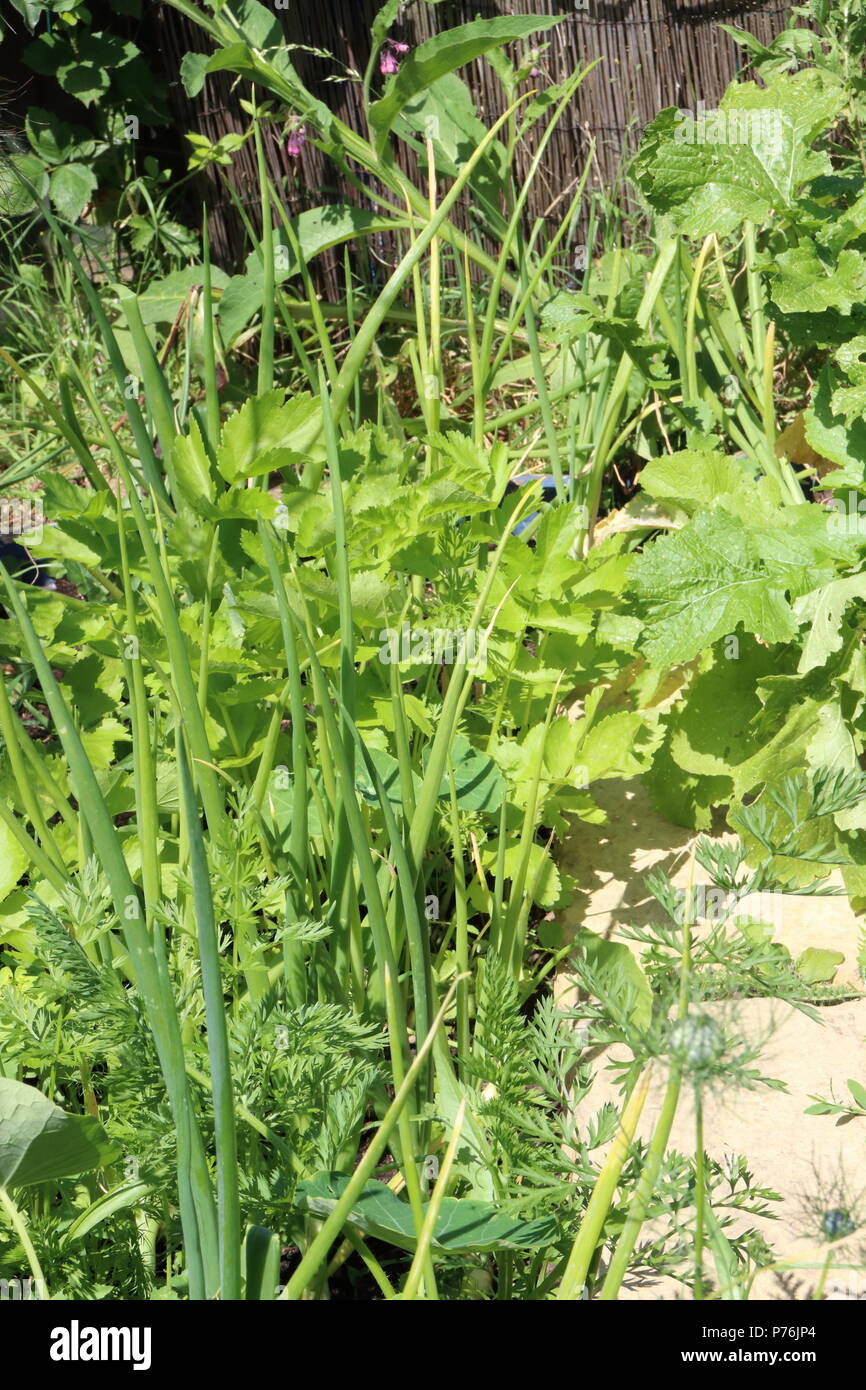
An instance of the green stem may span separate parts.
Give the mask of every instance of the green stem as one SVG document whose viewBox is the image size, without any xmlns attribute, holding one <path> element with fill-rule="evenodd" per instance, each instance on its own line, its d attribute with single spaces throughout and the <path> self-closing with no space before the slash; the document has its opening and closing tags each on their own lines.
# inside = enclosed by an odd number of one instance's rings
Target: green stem
<svg viewBox="0 0 866 1390">
<path fill-rule="evenodd" d="M 257 387 L 260 396 L 273 387 L 274 361 L 275 277 L 273 226 L 270 193 L 260 119 L 257 111 L 254 121 L 254 137 L 258 172 L 262 222 L 261 249 L 263 268 L 263 292 Z"/>
<path fill-rule="evenodd" d="M 573 1301 L 581 1297 L 587 1278 L 620 1177 L 623 1166 L 629 1153 L 648 1092 L 651 1076 L 651 1068 L 647 1067 L 635 1086 L 622 1115 L 620 1125 L 602 1169 L 595 1184 L 555 1298 L 560 1301 Z"/>
<path fill-rule="evenodd" d="M 23 1214 L 14 1201 L 6 1188 L 0 1185 L 0 1202 L 6 1211 L 12 1226 L 20 1241 L 33 1275 L 37 1282 L 41 1298 L 48 1299 L 48 1292 L 46 1280 Z"/>
<path fill-rule="evenodd" d="M 823 1299 L 824 1291 L 830 1270 L 832 1266 L 832 1249 L 826 1255 L 815 1291 L 813 1295 L 813 1301 L 820 1301 Z"/>
<path fill-rule="evenodd" d="M 695 1119 L 696 1171 L 695 1216 L 696 1222 L 694 1268 L 694 1298 L 698 1301 L 703 1300 L 703 1256 L 705 1224 L 706 1185 L 705 1162 L 703 1139 L 703 1108 L 701 1088 L 699 1082 L 695 1088 Z"/>
<path fill-rule="evenodd" d="M 337 377 L 332 396 L 332 412 L 335 425 L 339 422 L 353 392 L 355 380 L 367 361 L 390 308 L 447 219 L 448 215 L 471 177 L 474 170 L 510 113 L 511 107 L 491 128 L 475 149 L 439 206 L 434 217 L 429 217 L 429 209 L 425 204 L 422 215 L 428 216 L 427 224 L 394 271 L 358 330 Z M 323 472 L 322 461 L 309 460 L 304 471 L 304 485 L 312 491 L 318 488 Z"/>
<path fill-rule="evenodd" d="M 631 1203 L 626 1221 L 618 1241 L 600 1293 L 600 1300 L 615 1300 L 624 1277 L 640 1231 L 644 1223 L 649 1204 L 656 1190 L 657 1180 L 668 1142 L 680 1094 L 681 1076 L 678 1068 L 672 1074 L 666 1090 L 661 1113 L 655 1129 L 646 1160 Z"/>
<path fill-rule="evenodd" d="M 419 1049 L 378 1129 L 340 1198 L 306 1251 L 299 1265 L 280 1297 L 286 1300 L 298 1300 L 311 1281 L 326 1255 L 328 1250 L 346 1223 L 352 1209 L 366 1182 L 372 1178 L 392 1132 L 414 1088 L 415 1080 L 432 1045 L 455 992 L 453 986 L 443 1001 L 430 1030 Z"/>
</svg>

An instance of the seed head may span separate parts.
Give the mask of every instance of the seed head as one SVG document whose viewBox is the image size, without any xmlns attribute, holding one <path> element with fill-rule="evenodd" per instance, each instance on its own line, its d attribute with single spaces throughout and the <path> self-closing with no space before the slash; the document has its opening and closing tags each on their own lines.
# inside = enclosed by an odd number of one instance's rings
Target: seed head
<svg viewBox="0 0 866 1390">
<path fill-rule="evenodd" d="M 693 1071 L 706 1069 L 720 1059 L 725 1049 L 725 1033 L 714 1019 L 705 1014 L 689 1014 L 673 1023 L 669 1035 L 669 1050 L 671 1055 L 684 1066 Z"/>
<path fill-rule="evenodd" d="M 852 1234 L 857 1227 L 850 1214 L 846 1209 L 839 1207 L 834 1207 L 823 1212 L 820 1223 L 822 1232 L 827 1239 L 833 1241 L 842 1239 Z"/>
</svg>

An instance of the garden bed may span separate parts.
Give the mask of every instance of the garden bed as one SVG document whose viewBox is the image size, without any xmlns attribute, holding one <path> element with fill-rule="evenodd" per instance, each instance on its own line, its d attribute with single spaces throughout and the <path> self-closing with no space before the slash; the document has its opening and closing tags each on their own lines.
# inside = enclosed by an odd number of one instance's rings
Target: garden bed
<svg viewBox="0 0 866 1390">
<path fill-rule="evenodd" d="M 767 46 L 735 33 L 749 65 L 713 110 L 657 112 L 619 188 L 600 187 L 594 152 L 567 187 L 550 187 L 553 141 L 577 120 L 592 65 L 553 81 L 544 65 L 562 16 L 496 13 L 409 45 L 395 0 L 375 8 L 369 62 L 305 50 L 323 79 L 307 86 L 272 5 L 168 0 L 202 35 L 176 76 L 195 102 L 215 75 L 236 85 L 243 130 L 185 134 L 189 166 L 171 173 L 139 145 L 139 122 L 166 118 L 134 41 L 103 31 L 84 0 L 14 0 L 33 37 L 26 61 L 57 86 L 57 110 L 33 106 L 0 172 L 9 226 L 3 230 L 0 472 L 0 1294 L 29 1280 L 43 1299 L 216 1306 L 221 1302 L 690 1300 L 697 1320 L 751 1297 L 835 1302 L 861 1294 L 863 1075 L 866 867 L 866 28 L 858 9 L 816 0 Z M 218 263 L 202 209 L 182 222 L 194 174 L 237 175 L 247 157 L 256 183 L 238 210 L 249 244 L 242 264 Z M 358 197 L 293 213 L 288 183 L 313 150 Z M 469 70 L 496 89 L 495 117 L 476 108 Z M 324 264 L 337 297 L 318 293 Z"/>
</svg>

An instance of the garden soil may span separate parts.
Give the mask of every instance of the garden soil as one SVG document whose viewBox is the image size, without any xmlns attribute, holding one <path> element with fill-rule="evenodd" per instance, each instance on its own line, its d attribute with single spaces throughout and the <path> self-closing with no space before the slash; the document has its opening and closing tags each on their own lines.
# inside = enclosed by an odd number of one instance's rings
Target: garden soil
<svg viewBox="0 0 866 1390">
<path fill-rule="evenodd" d="M 866 1083 L 866 998 L 819 1007 L 819 1023 L 779 1000 L 751 998 L 710 1005 L 735 1022 L 749 1041 L 762 1044 L 760 1072 L 785 1083 L 785 1089 L 707 1091 L 704 1098 L 705 1150 L 718 1161 L 737 1153 L 746 1157 L 756 1185 L 774 1190 L 783 1200 L 772 1204 L 777 1219 L 736 1220 L 761 1230 L 783 1267 L 763 1270 L 752 1286 L 751 1299 L 800 1300 L 812 1297 L 827 1250 L 816 1230 L 815 1211 L 866 1202 L 866 1119 L 803 1114 L 816 1097 L 848 1102 L 847 1078 Z M 561 868 L 577 880 L 576 897 L 563 918 L 568 929 L 582 925 L 615 940 L 619 923 L 643 924 L 660 919 L 660 906 L 642 884 L 650 868 L 662 868 L 679 888 L 687 886 L 690 831 L 659 818 L 639 782 L 609 782 L 593 789 L 608 818 L 603 826 L 577 822 L 562 847 Z M 863 920 L 842 897 L 785 896 L 774 938 L 787 946 L 795 958 L 809 945 L 841 950 L 845 957 L 834 982 L 861 988 L 856 965 Z M 861 1263 L 866 1249 L 866 1229 L 834 1247 L 834 1267 L 827 1278 L 824 1296 L 833 1299 L 866 1299 L 866 1273 L 842 1268 L 847 1259 Z M 683 1286 L 671 1279 L 635 1271 L 620 1296 L 627 1299 L 672 1299 L 683 1296 Z M 605 1100 L 619 1101 L 614 1074 L 607 1068 L 617 1049 L 595 1053 L 596 1081 L 581 1108 L 589 1117 Z M 671 1137 L 671 1147 L 693 1155 L 693 1107 L 688 1089 L 684 1089 Z M 654 1077 L 638 1134 L 648 1141 L 660 1110 L 666 1077 Z M 566 965 L 558 975 L 557 996 L 566 1003 L 576 987 Z M 737 911 L 748 914 L 749 902 Z"/>
</svg>

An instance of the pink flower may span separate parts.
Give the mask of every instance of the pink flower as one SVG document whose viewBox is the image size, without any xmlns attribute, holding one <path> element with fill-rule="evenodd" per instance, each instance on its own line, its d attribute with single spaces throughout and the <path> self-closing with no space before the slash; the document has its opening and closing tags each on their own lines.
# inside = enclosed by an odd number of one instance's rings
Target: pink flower
<svg viewBox="0 0 866 1390">
<path fill-rule="evenodd" d="M 533 48 L 527 53 L 527 58 L 531 64 L 529 76 L 534 78 L 544 76 L 542 69 L 538 66 L 543 50 L 537 48 Z"/>
<path fill-rule="evenodd" d="M 286 153 L 293 158 L 297 158 L 301 155 L 306 142 L 306 131 L 304 126 L 297 126 L 289 131 L 286 143 Z"/>
<path fill-rule="evenodd" d="M 398 71 L 400 58 L 409 52 L 409 45 L 389 38 L 384 40 L 380 56 L 380 71 L 382 75 L 393 75 Z"/>
</svg>

